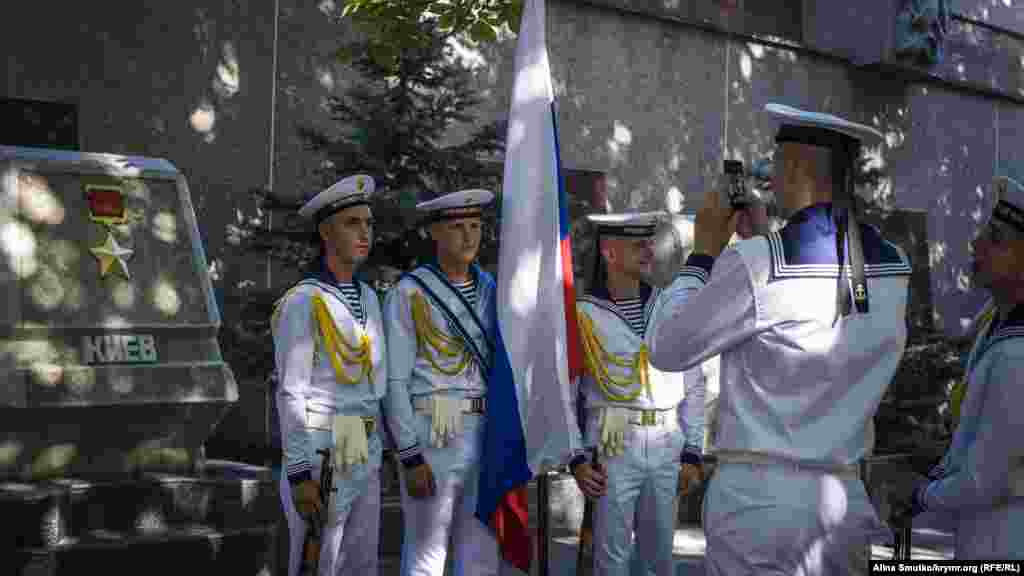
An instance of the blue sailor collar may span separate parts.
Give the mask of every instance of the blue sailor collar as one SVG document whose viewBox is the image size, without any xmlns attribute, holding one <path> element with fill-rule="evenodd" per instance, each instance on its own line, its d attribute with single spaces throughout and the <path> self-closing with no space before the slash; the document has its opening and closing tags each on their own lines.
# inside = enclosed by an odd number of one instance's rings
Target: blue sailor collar
<svg viewBox="0 0 1024 576">
<path fill-rule="evenodd" d="M 311 270 L 299 281 L 292 287 L 307 286 L 312 286 L 324 293 L 329 294 L 343 305 L 357 322 L 365 327 L 368 318 L 364 309 L 365 301 L 363 290 L 363 282 L 353 278 L 352 283 L 356 288 L 358 302 L 352 302 L 342 289 L 342 285 L 327 266 L 325 258 L 322 256 L 318 258 L 319 266 L 315 271 Z"/>
<path fill-rule="evenodd" d="M 337 286 L 339 283 L 335 275 L 326 264 L 326 258 L 320 255 L 318 270 L 307 275 L 307 278 L 314 279 L 332 286 Z"/>
<path fill-rule="evenodd" d="M 591 289 L 588 294 L 594 298 L 600 299 L 609 302 L 613 302 L 615 301 L 611 296 L 607 288 L 607 286 L 602 284 Z M 639 296 L 645 305 L 654 291 L 652 286 L 646 283 L 640 282 Z"/>
<path fill-rule="evenodd" d="M 839 273 L 838 259 L 835 240 L 836 228 L 833 218 L 833 205 L 829 203 L 820 203 L 805 208 L 795 213 L 781 230 L 768 234 L 772 263 L 771 281 L 795 278 L 837 278 Z M 871 277 L 911 275 L 910 263 L 897 246 L 883 238 L 875 227 L 862 223 L 860 227 L 865 263 L 865 275 Z"/>
<path fill-rule="evenodd" d="M 609 312 L 616 316 L 633 331 L 633 327 L 612 298 L 605 285 L 602 284 L 591 288 L 587 294 L 579 298 L 579 301 L 588 302 Z M 643 309 L 643 330 L 638 336 L 643 336 L 646 331 L 656 299 L 654 297 L 659 291 L 648 284 L 641 282 L 639 291 Z"/>
<path fill-rule="evenodd" d="M 1017 304 L 1010 312 L 1003 321 L 995 323 L 995 331 L 1013 328 L 1024 328 L 1024 304 Z"/>
<path fill-rule="evenodd" d="M 985 339 L 982 352 L 986 351 L 998 342 L 1012 338 L 1019 338 L 1024 337 L 1024 304 L 1019 304 L 1000 322 L 997 318 L 993 323 Z"/>
<path fill-rule="evenodd" d="M 335 275 L 326 264 L 326 259 L 323 255 L 318 258 L 319 265 L 316 271 L 311 271 L 302 279 L 307 280 L 315 280 L 332 287 L 336 287 L 344 284 L 339 281 Z M 354 275 L 350 283 L 360 288 L 361 282 Z"/>
<path fill-rule="evenodd" d="M 488 285 L 493 283 L 492 276 L 475 261 L 469 265 L 469 275 L 475 286 L 478 290 L 482 287 L 486 288 Z M 422 267 L 431 268 L 439 274 L 440 278 L 449 284 L 451 284 L 450 280 L 440 267 L 436 257 L 427 260 L 416 267 Z"/>
</svg>

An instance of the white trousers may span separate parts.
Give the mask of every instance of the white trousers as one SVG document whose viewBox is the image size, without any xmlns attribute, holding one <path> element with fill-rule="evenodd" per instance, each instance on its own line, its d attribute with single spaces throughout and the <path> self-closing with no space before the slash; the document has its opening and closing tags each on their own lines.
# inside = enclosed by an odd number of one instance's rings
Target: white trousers
<svg viewBox="0 0 1024 576">
<path fill-rule="evenodd" d="M 625 452 L 619 456 L 600 459 L 608 475 L 606 495 L 596 502 L 594 524 L 595 562 L 596 574 L 603 576 L 626 576 L 630 574 L 634 531 L 636 536 L 639 561 L 646 567 L 652 567 L 657 576 L 669 576 L 674 573 L 672 552 L 676 516 L 676 497 L 681 454 L 684 444 L 684 437 L 673 412 L 663 425 L 653 426 L 627 425 L 625 437 Z M 588 419 L 588 438 L 598 438 L 598 415 Z M 644 516 L 636 527 L 637 507 L 643 494 Z"/>
<path fill-rule="evenodd" d="M 1002 507 L 979 510 L 963 511 L 959 513 L 956 533 L 956 558 L 966 560 L 1024 560 L 1024 499 L 1017 498 Z"/>
<path fill-rule="evenodd" d="M 499 573 L 499 559 L 497 542 L 490 530 L 475 517 L 479 468 L 479 449 L 482 442 L 483 420 L 480 416 L 463 416 L 464 432 L 444 448 L 427 447 L 422 454 L 434 473 L 436 491 L 433 497 L 421 500 L 412 499 L 407 492 L 408 473 L 403 467 L 402 497 L 404 532 L 401 572 L 402 576 L 443 576 L 445 568 L 449 539 L 452 543 L 454 576 L 493 576 Z M 420 438 L 429 438 L 430 417 L 421 417 Z"/>
<path fill-rule="evenodd" d="M 637 537 L 635 541 L 632 573 L 636 576 L 657 576 L 659 556 L 658 543 L 657 539 L 649 539 Z M 653 486 L 648 486 L 640 495 L 636 508 L 636 524 L 642 524 L 646 519 L 653 518 L 659 508 L 658 501 Z M 673 540 L 675 530 L 679 504 L 678 494 L 673 501 L 671 508 L 673 515 L 673 523 L 671 529 Z"/>
<path fill-rule="evenodd" d="M 720 463 L 708 487 L 704 502 L 704 526 L 707 543 L 705 564 L 708 576 L 838 576 L 867 574 L 869 569 L 868 547 L 872 536 L 892 533 L 881 523 L 860 479 L 855 476 L 842 476 L 777 464 L 752 464 Z"/>
<path fill-rule="evenodd" d="M 351 497 L 331 512 L 321 535 L 321 553 L 319 563 L 319 576 L 353 576 L 374 575 L 378 573 L 378 550 L 380 519 L 380 482 L 379 469 L 372 469 L 357 480 L 358 486 L 345 485 L 345 479 L 335 476 L 335 483 L 339 490 L 352 491 Z M 296 576 L 301 566 L 304 540 L 308 526 L 307 521 L 300 516 L 292 501 L 291 487 L 283 472 L 280 481 L 280 494 L 289 529 L 289 576 Z"/>
</svg>

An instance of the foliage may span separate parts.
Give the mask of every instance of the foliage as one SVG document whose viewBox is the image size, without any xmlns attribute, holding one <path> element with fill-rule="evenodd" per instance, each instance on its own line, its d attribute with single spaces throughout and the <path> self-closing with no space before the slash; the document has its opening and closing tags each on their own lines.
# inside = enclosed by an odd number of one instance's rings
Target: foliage
<svg viewBox="0 0 1024 576">
<path fill-rule="evenodd" d="M 902 361 L 875 417 L 877 434 L 876 452 L 888 453 L 925 451 L 945 444 L 953 431 L 948 406 L 949 392 L 955 382 L 964 376 L 963 363 L 971 342 L 964 339 L 953 340 L 940 333 L 928 331 L 911 333 Z"/>
<path fill-rule="evenodd" d="M 397 69 L 402 53 L 427 47 L 434 41 L 435 34 L 426 30 L 423 24 L 428 24 L 446 39 L 457 36 L 479 43 L 496 41 L 500 30 L 506 26 L 514 31 L 518 30 L 523 0 L 347 0 L 341 16 L 351 19 L 357 29 L 366 35 L 371 56 L 377 64 L 391 70 Z"/>
<path fill-rule="evenodd" d="M 501 163 L 488 159 L 500 156 L 502 148 L 498 125 L 489 125 L 472 133 L 466 141 L 454 146 L 442 146 L 443 137 L 455 125 L 474 122 L 473 110 L 480 102 L 472 87 L 470 72 L 455 56 L 436 23 L 418 23 L 417 30 L 430 42 L 400 51 L 395 70 L 381 65 L 372 57 L 373 43 L 367 40 L 343 46 L 360 78 L 345 94 L 329 98 L 332 117 L 340 129 L 340 137 L 313 126 L 298 129 L 309 149 L 325 156 L 324 187 L 345 176 L 357 172 L 372 174 L 378 184 L 373 207 L 377 225 L 374 250 L 359 275 L 383 293 L 396 276 L 429 246 L 415 231 L 414 203 L 458 188 L 478 186 L 497 189 Z M 227 241 L 236 262 L 271 260 L 277 277 L 299 276 L 318 254 L 311 226 L 296 215 L 302 201 L 285 201 L 263 189 L 252 189 L 248 193 L 260 210 L 228 229 Z M 234 290 L 224 300 L 233 311 L 221 335 L 221 348 L 239 379 L 262 380 L 273 370 L 273 349 L 269 321 L 275 300 L 281 295 L 281 289 L 256 289 L 250 286 Z M 496 221 L 491 217 L 481 254 L 484 261 L 496 254 Z M 267 230 L 266 218 L 273 213 L 273 230 Z"/>
<path fill-rule="evenodd" d="M 952 431 L 948 408 L 948 396 L 954 382 L 963 376 L 961 359 L 970 341 L 950 339 L 943 333 L 934 329 L 931 319 L 932 310 L 929 295 L 916 290 L 929 285 L 926 277 L 921 281 L 911 282 L 910 303 L 908 310 L 908 339 L 903 357 L 874 418 L 876 429 L 875 452 L 880 453 L 928 452 L 944 445 Z M 903 217 L 876 194 L 860 195 L 858 203 L 862 211 L 862 221 L 878 225 L 889 240 L 899 245 L 912 259 L 921 253 L 920 246 L 915 246 L 915 235 L 899 220 Z M 884 170 L 876 166 L 868 155 L 861 153 L 855 168 L 854 180 L 858 190 L 876 191 L 887 175 Z M 927 268 L 915 267 L 915 275 L 929 273 Z"/>
<path fill-rule="evenodd" d="M 419 23 L 417 27 L 428 40 L 422 45 L 401 50 L 394 68 L 380 65 L 373 55 L 374 43 L 364 40 L 343 46 L 361 80 L 343 95 L 330 97 L 328 103 L 332 118 L 340 129 L 338 136 L 320 127 L 301 127 L 299 133 L 309 148 L 323 155 L 326 160 L 322 175 L 325 186 L 346 175 L 358 172 L 370 173 L 378 183 L 374 211 L 379 224 L 375 249 L 368 264 L 371 269 L 381 265 L 404 270 L 430 246 L 419 238 L 416 229 L 415 203 L 444 193 L 468 187 L 498 188 L 501 164 L 496 161 L 503 147 L 499 126 L 492 124 L 474 130 L 463 143 L 443 146 L 446 135 L 456 126 L 473 127 L 474 111 L 482 101 L 472 82 L 472 72 L 458 57 L 436 22 Z M 492 222 L 489 242 L 495 241 Z"/>
</svg>

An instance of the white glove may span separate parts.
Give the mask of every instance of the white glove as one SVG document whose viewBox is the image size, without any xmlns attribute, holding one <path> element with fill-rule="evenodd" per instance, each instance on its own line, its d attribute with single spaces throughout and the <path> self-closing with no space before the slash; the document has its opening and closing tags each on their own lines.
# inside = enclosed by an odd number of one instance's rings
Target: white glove
<svg viewBox="0 0 1024 576">
<path fill-rule="evenodd" d="M 342 470 L 347 470 L 356 465 L 368 463 L 368 440 L 366 435 L 365 426 L 361 417 L 357 416 L 337 415 L 334 422 L 335 450 L 335 465 Z"/>
<path fill-rule="evenodd" d="M 624 453 L 624 442 L 625 430 L 627 422 L 627 415 L 625 410 L 615 407 L 608 407 L 601 410 L 601 419 L 600 423 L 601 435 L 600 449 L 608 457 L 614 457 Z"/>
<path fill-rule="evenodd" d="M 449 423 L 448 427 L 450 440 L 462 435 L 463 431 L 462 399 L 458 398 L 448 398 L 449 405 L 448 412 Z"/>
<path fill-rule="evenodd" d="M 433 406 L 431 410 L 432 420 L 431 444 L 437 448 L 443 448 L 454 438 L 461 424 L 461 408 L 459 399 L 436 394 L 431 397 Z"/>
<path fill-rule="evenodd" d="M 444 428 L 447 421 L 443 414 L 445 406 L 441 398 L 437 396 L 431 396 L 431 437 L 430 442 L 432 446 L 439 448 L 443 446 L 442 439 L 445 432 Z"/>
</svg>

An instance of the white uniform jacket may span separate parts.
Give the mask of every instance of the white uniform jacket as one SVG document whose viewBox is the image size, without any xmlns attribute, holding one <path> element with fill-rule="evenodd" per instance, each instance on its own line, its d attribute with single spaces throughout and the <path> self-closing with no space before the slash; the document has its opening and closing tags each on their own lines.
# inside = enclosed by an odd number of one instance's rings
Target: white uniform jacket
<svg viewBox="0 0 1024 576">
<path fill-rule="evenodd" d="M 874 227 L 861 225 L 870 308 L 868 314 L 856 314 L 836 320 L 836 289 L 838 270 L 830 203 L 811 206 L 796 213 L 780 231 L 742 241 L 725 250 L 715 263 L 705 255 L 692 255 L 683 270 L 659 298 L 646 336 L 653 366 L 664 371 L 683 371 L 717 355 L 721 356 L 716 452 L 731 451 L 761 453 L 793 460 L 845 465 L 857 463 L 867 452 L 866 439 L 870 421 L 899 364 L 906 342 L 906 312 L 910 263 L 900 248 L 884 239 Z"/>
<path fill-rule="evenodd" d="M 704 440 L 706 376 L 701 366 L 682 373 L 665 372 L 648 366 L 650 388 L 630 400 L 609 398 L 588 371 L 578 382 L 579 393 L 570 394 L 573 402 L 572 418 L 578 418 L 578 398 L 582 396 L 586 410 L 590 412 L 606 407 L 622 407 L 641 410 L 667 410 L 675 408 L 680 429 L 684 432 L 686 451 L 702 455 Z M 590 320 L 594 329 L 593 335 L 608 354 L 623 359 L 635 360 L 642 348 L 646 348 L 643 333 L 637 333 L 610 297 L 606 290 L 597 289 L 577 300 L 577 313 L 580 317 L 582 338 L 584 315 Z M 641 297 L 644 301 L 644 328 L 651 326 L 651 313 L 661 291 L 644 284 L 641 289 Z M 636 375 L 634 367 L 621 367 L 606 361 L 605 365 L 611 377 L 621 381 Z M 586 422 L 577 422 L 577 426 L 571 427 L 577 437 L 574 445 L 595 448 L 596 438 L 582 439 L 582 426 Z M 609 383 L 612 393 L 617 396 L 629 395 L 630 390 L 620 389 Z"/>
<path fill-rule="evenodd" d="M 940 478 L 929 484 L 922 497 L 922 503 L 926 509 L 957 514 L 958 520 L 956 555 L 960 559 L 1024 559 L 1024 441 L 1024 419 L 1019 412 L 1024 402 L 1024 305 L 1018 305 L 1002 323 L 993 322 L 986 331 L 978 335 L 968 360 L 968 386 L 961 410 L 961 417 L 951 445 L 939 468 Z"/>
<path fill-rule="evenodd" d="M 387 373 L 384 352 L 385 342 L 380 305 L 376 293 L 365 283 L 359 282 L 365 325 L 358 322 L 340 290 L 322 276 L 302 280 L 281 299 L 273 325 L 276 367 L 280 381 L 277 398 L 284 454 L 284 469 L 289 479 L 304 476 L 319 468 L 320 459 L 315 450 L 333 446 L 332 423 L 335 414 L 376 419 L 379 428 L 380 405 L 386 391 Z M 348 383 L 339 381 L 325 343 L 318 344 L 318 327 L 314 304 L 315 295 L 320 297 L 325 304 L 341 338 L 353 346 L 365 337 L 369 343 L 370 365 L 368 374 L 363 373 L 364 365 L 344 365 L 345 373 L 359 381 Z M 359 475 L 379 468 L 381 449 L 379 434 L 369 434 L 369 470 L 359 471 L 357 466 L 353 473 Z M 345 482 L 345 476 L 335 475 L 337 483 Z"/>
<path fill-rule="evenodd" d="M 474 264 L 470 269 L 476 284 L 476 303 L 473 307 L 434 264 L 421 265 L 402 277 L 387 295 L 384 306 L 385 328 L 387 334 L 389 371 L 388 392 L 384 405 L 387 422 L 397 445 L 400 459 L 407 465 L 419 460 L 424 447 L 430 443 L 431 438 L 421 437 L 423 430 L 413 405 L 414 398 L 441 392 L 455 397 L 486 397 L 488 372 L 493 350 L 495 286 L 492 276 Z M 433 341 L 449 342 L 441 347 L 463 347 L 464 353 L 457 356 L 448 356 L 434 347 L 428 340 L 426 332 L 432 329 L 441 335 Z M 445 374 L 455 372 L 462 362 L 465 368 L 456 374 Z"/>
</svg>

